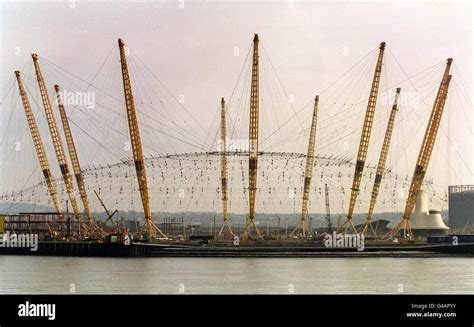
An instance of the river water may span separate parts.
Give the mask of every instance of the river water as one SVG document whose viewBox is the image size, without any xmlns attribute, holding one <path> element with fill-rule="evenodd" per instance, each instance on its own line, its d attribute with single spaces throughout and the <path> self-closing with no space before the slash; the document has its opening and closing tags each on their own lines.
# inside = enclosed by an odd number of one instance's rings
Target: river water
<svg viewBox="0 0 474 327">
<path fill-rule="evenodd" d="M 70 293 L 89 294 L 93 293 L 172 294 L 214 294 L 221 293 L 244 294 L 268 293 L 277 294 L 375 294 L 424 293 L 474 294 L 474 258 L 132 258 L 92 258 L 17 256 L 0 256 L 0 293 L 66 294 Z"/>
</svg>

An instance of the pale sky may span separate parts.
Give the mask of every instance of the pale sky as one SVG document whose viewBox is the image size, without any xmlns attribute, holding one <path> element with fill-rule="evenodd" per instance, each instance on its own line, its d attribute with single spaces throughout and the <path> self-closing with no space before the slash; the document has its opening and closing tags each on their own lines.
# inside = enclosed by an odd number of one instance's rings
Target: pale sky
<svg viewBox="0 0 474 327">
<path fill-rule="evenodd" d="M 414 72 L 451 56 L 455 58 L 457 65 L 465 70 L 465 77 L 471 83 L 472 7 L 469 3 L 450 3 L 446 1 L 410 2 L 294 2 L 294 8 L 290 8 L 288 1 L 271 2 L 255 1 L 242 2 L 238 1 L 208 2 L 187 0 L 182 10 L 178 1 L 137 2 L 61 1 L 51 3 L 3 2 L 1 43 L 2 83 L 10 79 L 13 70 L 23 67 L 31 52 L 36 52 L 63 67 L 67 67 L 85 79 L 91 78 L 119 36 L 123 38 L 159 76 L 174 93 L 183 94 L 198 107 L 207 107 L 214 101 L 205 92 L 209 90 L 218 95 L 229 96 L 242 65 L 242 58 L 234 57 L 234 47 L 241 48 L 241 56 L 245 55 L 254 33 L 258 33 L 289 92 L 295 94 L 295 106 L 299 107 L 307 102 L 318 88 L 323 88 L 382 41 L 386 41 L 408 72 Z M 15 47 L 21 48 L 21 56 L 15 56 Z M 343 55 L 344 47 L 348 48 L 348 56 Z"/>
</svg>

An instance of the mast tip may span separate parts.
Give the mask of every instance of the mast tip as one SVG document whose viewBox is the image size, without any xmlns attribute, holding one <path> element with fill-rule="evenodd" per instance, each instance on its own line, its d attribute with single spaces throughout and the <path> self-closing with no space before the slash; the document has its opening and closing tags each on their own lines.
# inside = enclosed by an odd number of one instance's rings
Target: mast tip
<svg viewBox="0 0 474 327">
<path fill-rule="evenodd" d="M 385 48 L 386 43 L 385 42 L 381 42 L 380 45 L 379 49 L 381 50 Z"/>
<path fill-rule="evenodd" d="M 257 35 L 255 32 L 253 41 L 256 42 L 254 41 L 259 41 L 258 33 Z"/>
</svg>

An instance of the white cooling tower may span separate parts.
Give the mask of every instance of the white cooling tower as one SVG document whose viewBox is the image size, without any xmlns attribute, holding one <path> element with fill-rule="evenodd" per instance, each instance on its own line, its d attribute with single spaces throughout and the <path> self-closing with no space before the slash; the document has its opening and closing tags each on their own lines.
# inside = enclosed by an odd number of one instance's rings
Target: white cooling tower
<svg viewBox="0 0 474 327">
<path fill-rule="evenodd" d="M 412 230 L 415 235 L 424 235 L 444 234 L 450 229 L 444 222 L 441 215 L 440 211 L 433 210 L 429 210 L 428 198 L 425 192 L 421 190 L 418 196 L 416 204 L 413 212 L 410 218 L 410 225 Z"/>
</svg>

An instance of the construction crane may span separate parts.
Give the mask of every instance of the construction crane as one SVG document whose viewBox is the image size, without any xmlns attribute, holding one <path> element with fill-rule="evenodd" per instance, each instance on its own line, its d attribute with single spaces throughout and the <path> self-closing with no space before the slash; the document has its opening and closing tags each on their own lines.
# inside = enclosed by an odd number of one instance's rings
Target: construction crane
<svg viewBox="0 0 474 327">
<path fill-rule="evenodd" d="M 330 208 L 329 195 L 328 186 L 329 185 L 325 184 L 325 201 L 326 217 L 325 217 L 327 225 L 327 231 L 328 233 L 331 232 L 332 228 L 331 216 L 330 212 Z"/>
<path fill-rule="evenodd" d="M 117 208 L 111 215 L 105 204 L 97 192 L 94 189 L 94 192 L 100 203 L 104 209 L 108 217 L 105 221 L 104 223 L 104 227 L 108 222 L 108 221 L 112 221 L 112 224 L 113 222 L 112 217 L 118 212 Z M 118 222 L 117 224 L 116 223 L 118 229 Z"/>
<path fill-rule="evenodd" d="M 414 207 L 426 173 L 434 145 L 441 120 L 448 92 L 451 76 L 449 73 L 452 62 L 452 58 L 448 58 L 445 70 L 437 94 L 430 117 L 420 150 L 416 165 L 414 171 L 410 188 L 402 221 L 391 230 L 388 235 L 392 237 L 398 234 L 401 228 L 403 230 L 403 237 L 412 237 L 413 235 L 409 222 L 410 217 Z"/>
<path fill-rule="evenodd" d="M 83 177 L 77 153 L 72 134 L 69 124 L 61 94 L 59 85 L 55 85 L 54 88 L 55 88 L 57 103 L 59 110 L 62 124 L 67 146 L 71 161 L 73 169 L 74 174 L 77 184 L 84 208 L 88 224 L 91 226 L 92 222 L 88 198 Z"/>
<path fill-rule="evenodd" d="M 135 166 L 139 188 L 141 198 L 143 206 L 148 236 L 152 238 L 156 238 L 158 234 L 162 239 L 167 239 L 166 235 L 154 224 L 150 206 L 146 172 L 140 134 L 134 100 L 125 52 L 125 45 L 122 39 L 119 39 L 118 41 L 124 90 L 125 101 L 128 121 L 129 130 Z"/>
<path fill-rule="evenodd" d="M 375 112 L 382 69 L 383 59 L 385 47 L 385 42 L 382 42 L 379 47 L 379 53 L 374 74 L 370 93 L 360 140 L 356 164 L 351 192 L 350 202 L 348 211 L 347 220 L 343 226 L 347 224 L 345 231 L 350 227 L 352 228 L 353 232 L 358 233 L 352 221 L 354 209 L 359 191 L 362 176 L 369 145 L 372 128 Z"/>
<path fill-rule="evenodd" d="M 227 171 L 227 143 L 226 120 L 226 114 L 225 101 L 223 97 L 221 100 L 221 181 L 222 193 L 223 215 L 223 224 L 217 236 L 218 240 L 226 226 L 232 237 L 234 234 L 230 225 L 228 221 L 228 201 L 227 192 L 228 188 Z"/>
<path fill-rule="evenodd" d="M 64 153 L 64 149 L 57 125 L 50 99 L 40 67 L 39 62 L 38 55 L 33 52 L 32 57 L 34 64 L 39 88 L 43 105 L 54 147 L 57 159 L 63 179 L 73 210 L 75 217 L 79 224 L 79 232 L 82 225 L 82 219 L 75 196 L 73 182 L 69 170 L 68 162 Z"/>
<path fill-rule="evenodd" d="M 302 237 L 312 236 L 312 232 L 306 221 L 306 219 L 308 208 L 309 197 L 314 161 L 315 144 L 316 140 L 317 119 L 319 96 L 315 97 L 310 133 L 307 153 L 306 160 L 306 164 L 304 180 L 304 186 L 302 202 L 302 209 L 300 223 L 292 233 L 291 235 L 301 232 Z"/>
<path fill-rule="evenodd" d="M 23 83 L 20 75 L 20 71 L 16 70 L 15 73 L 23 105 L 32 139 L 40 165 L 53 205 L 61 220 L 62 220 L 62 216 L 60 203 L 57 192 L 55 182 L 52 176 L 48 160 L 35 118 Z"/>
<path fill-rule="evenodd" d="M 366 222 L 361 233 L 365 235 L 370 226 L 374 236 L 376 236 L 376 232 L 373 227 L 371 219 L 376 202 L 384 172 L 389 151 L 391 140 L 396 114 L 398 110 L 398 100 L 401 92 L 401 88 L 397 88 L 394 101 L 387 126 L 385 135 L 377 167 L 373 189 L 371 196 L 367 218 Z"/>
<path fill-rule="evenodd" d="M 256 236 L 263 239 L 258 228 L 254 221 L 255 215 L 256 196 L 257 186 L 258 160 L 259 151 L 258 153 L 259 119 L 259 47 L 258 49 L 259 39 L 256 33 L 253 40 L 253 48 L 252 71 L 251 84 L 250 107 L 249 132 L 249 219 L 245 227 L 243 235 L 243 240 L 248 237 L 251 227 L 255 228 Z"/>
</svg>

